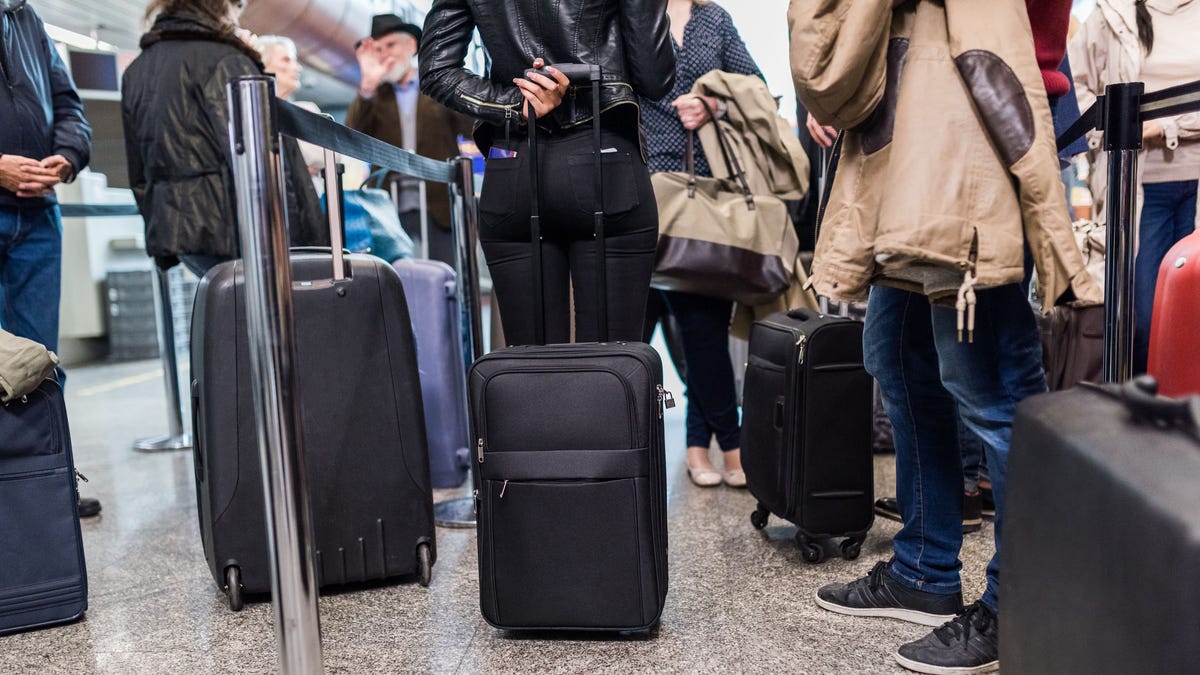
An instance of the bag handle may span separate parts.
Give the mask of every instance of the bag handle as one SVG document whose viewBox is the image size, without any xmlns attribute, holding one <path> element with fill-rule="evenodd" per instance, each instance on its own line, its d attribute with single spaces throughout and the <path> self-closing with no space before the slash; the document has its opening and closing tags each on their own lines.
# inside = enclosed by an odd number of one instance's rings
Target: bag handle
<svg viewBox="0 0 1200 675">
<path fill-rule="evenodd" d="M 382 189 L 384 178 L 388 175 L 389 170 L 385 168 L 379 168 L 369 174 L 358 187 L 359 190 L 369 187 L 373 187 L 378 189 Z M 369 185 L 374 179 L 375 185 Z"/>
<path fill-rule="evenodd" d="M 589 83 L 592 93 L 594 207 L 593 214 L 595 231 L 597 278 L 597 340 L 605 343 L 608 339 L 606 244 L 604 223 L 601 114 L 601 86 L 602 74 L 600 66 L 587 64 L 565 64 L 553 66 L 577 85 L 585 81 Z M 539 171 L 536 112 L 530 107 L 527 111 L 530 172 L 531 204 L 530 230 L 532 251 L 534 329 L 535 343 L 545 345 L 545 312 L 543 286 L 543 265 L 541 247 Z"/>
<path fill-rule="evenodd" d="M 1200 441 L 1200 396 L 1177 399 L 1158 395 L 1158 384 L 1154 377 L 1149 375 L 1141 375 L 1121 385 L 1101 385 L 1085 382 L 1080 385 L 1120 400 L 1130 412 L 1135 419 L 1162 427 L 1180 429 Z"/>
<path fill-rule="evenodd" d="M 735 153 L 732 152 L 732 145 L 717 120 L 715 112 L 705 99 L 700 96 L 696 96 L 709 114 L 717 136 L 718 142 L 727 171 L 733 177 L 736 184 L 746 201 L 748 209 L 752 211 L 757 208 L 744 171 Z M 696 179 L 694 153 L 694 142 L 695 130 L 689 130 L 687 137 L 687 150 L 685 160 L 689 176 L 689 197 L 694 197 Z"/>
</svg>

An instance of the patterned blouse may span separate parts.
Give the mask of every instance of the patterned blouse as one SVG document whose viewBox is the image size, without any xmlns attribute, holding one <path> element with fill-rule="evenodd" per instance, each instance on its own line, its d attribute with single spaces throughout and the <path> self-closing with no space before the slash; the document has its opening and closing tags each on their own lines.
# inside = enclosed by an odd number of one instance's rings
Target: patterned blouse
<svg viewBox="0 0 1200 675">
<path fill-rule="evenodd" d="M 696 81 L 710 71 L 719 70 L 730 73 L 762 76 L 726 10 L 713 3 L 697 4 L 692 7 L 691 18 L 685 27 L 683 45 L 673 42 L 677 61 L 676 81 L 673 90 L 658 102 L 641 98 L 643 132 L 646 136 L 648 167 L 651 172 L 668 171 L 683 171 L 687 132 L 671 104 L 678 97 L 691 91 Z M 711 170 L 700 143 L 695 142 L 696 171 L 698 175 L 711 176 Z"/>
</svg>

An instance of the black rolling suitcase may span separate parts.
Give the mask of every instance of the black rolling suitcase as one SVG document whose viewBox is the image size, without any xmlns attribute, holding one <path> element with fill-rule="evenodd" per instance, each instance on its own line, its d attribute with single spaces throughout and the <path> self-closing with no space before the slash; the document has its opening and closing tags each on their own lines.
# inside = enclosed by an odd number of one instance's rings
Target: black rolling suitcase
<svg viewBox="0 0 1200 675">
<path fill-rule="evenodd" d="M 487 355 L 475 362 L 469 377 L 472 435 L 475 440 L 475 470 L 481 610 L 491 625 L 504 629 L 647 630 L 658 622 L 667 592 L 667 549 L 662 366 L 658 353 L 642 342 L 510 347 Z M 536 131 L 531 122 L 529 162 L 533 170 L 532 242 L 539 241 Z M 595 119 L 599 120 L 598 68 L 582 67 L 588 75 L 571 79 L 592 88 Z M 598 194 L 596 212 L 599 270 L 604 270 L 603 218 Z M 599 175 L 599 129 L 595 129 L 595 172 Z M 543 308 L 537 297 L 535 321 L 542 326 Z M 536 288 L 540 288 L 540 260 L 535 252 Z"/>
<path fill-rule="evenodd" d="M 429 463 L 414 337 L 401 280 L 391 265 L 376 257 L 300 250 L 291 254 L 299 380 L 318 584 L 328 586 L 415 574 L 427 586 L 436 555 Z M 233 260 L 213 268 L 199 284 L 194 310 L 191 346 L 197 499 L 203 548 L 214 578 L 229 596 L 231 608 L 240 610 L 243 593 L 264 593 L 270 590 L 264 496 L 253 406 L 242 262 Z M 331 273 L 341 263 L 346 279 L 331 281 Z"/>
<path fill-rule="evenodd" d="M 1200 396 L 1186 401 L 1152 397 L 1153 385 L 1141 378 L 1133 383 L 1101 389 L 1087 386 L 1028 399 L 1018 407 L 1010 453 L 1002 547 L 1001 661 L 1004 673 L 1196 673 L 1200 659 Z"/>
<path fill-rule="evenodd" d="M 82 538 L 77 508 L 78 496 L 71 441 L 62 390 L 58 382 L 48 378 L 22 400 L 0 405 L 0 635 L 79 619 L 87 609 L 87 580 Z"/>
<path fill-rule="evenodd" d="M 742 457 L 748 488 L 759 503 L 751 518 L 754 528 L 763 529 L 771 512 L 798 525 L 796 539 L 807 562 L 819 563 L 826 554 L 817 539 L 844 537 L 839 550 L 846 559 L 856 558 L 873 522 L 873 380 L 863 367 L 862 322 L 800 310 L 772 315 L 752 326 L 743 405 L 743 436 Z"/>
</svg>

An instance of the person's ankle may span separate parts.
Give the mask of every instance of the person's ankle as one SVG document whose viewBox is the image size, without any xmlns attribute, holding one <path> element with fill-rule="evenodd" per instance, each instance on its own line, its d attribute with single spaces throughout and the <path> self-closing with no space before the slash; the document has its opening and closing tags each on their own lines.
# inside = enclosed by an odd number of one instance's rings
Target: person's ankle
<svg viewBox="0 0 1200 675">
<path fill-rule="evenodd" d="M 740 448 L 739 448 L 723 452 L 724 470 L 727 472 L 737 471 L 742 469 L 742 465 L 740 457 Z"/>
<path fill-rule="evenodd" d="M 715 467 L 709 457 L 709 453 L 708 448 L 697 446 L 689 446 L 687 449 L 687 464 L 689 468 L 715 470 Z"/>
</svg>

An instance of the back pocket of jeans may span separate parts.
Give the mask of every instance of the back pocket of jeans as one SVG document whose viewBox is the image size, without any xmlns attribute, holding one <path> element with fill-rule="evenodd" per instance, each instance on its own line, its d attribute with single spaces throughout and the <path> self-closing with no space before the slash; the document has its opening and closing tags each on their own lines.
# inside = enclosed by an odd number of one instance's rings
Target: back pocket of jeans
<svg viewBox="0 0 1200 675">
<path fill-rule="evenodd" d="M 520 189 L 519 183 L 520 173 L 523 163 L 520 157 L 513 158 L 494 158 L 487 161 L 482 188 L 478 205 L 482 226 L 495 225 L 507 222 L 514 214 L 517 204 L 517 195 Z"/>
<path fill-rule="evenodd" d="M 601 153 L 603 176 L 603 210 L 606 215 L 611 216 L 621 215 L 637 207 L 640 203 L 634 172 L 634 164 L 630 153 Z M 572 186 L 579 210 L 591 215 L 595 208 L 594 185 L 594 162 L 592 153 L 577 155 L 573 155 L 568 158 Z"/>
</svg>

